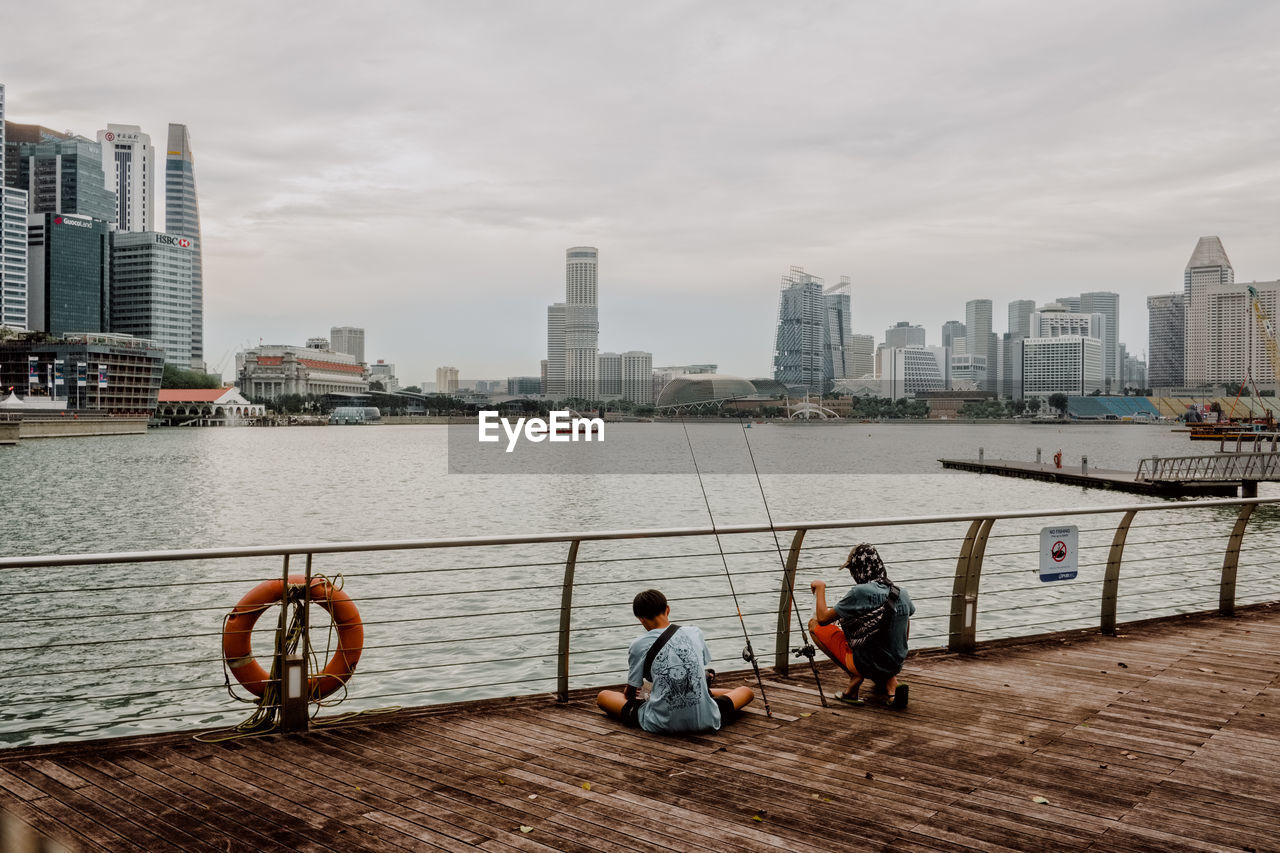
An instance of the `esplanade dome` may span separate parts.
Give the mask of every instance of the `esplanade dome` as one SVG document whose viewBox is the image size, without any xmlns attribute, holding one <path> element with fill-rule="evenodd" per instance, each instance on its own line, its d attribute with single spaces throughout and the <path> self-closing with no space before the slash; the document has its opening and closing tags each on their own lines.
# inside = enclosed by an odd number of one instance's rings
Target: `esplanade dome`
<svg viewBox="0 0 1280 853">
<path fill-rule="evenodd" d="M 662 390 L 655 405 L 659 409 L 664 407 L 703 406 L 731 400 L 756 397 L 759 393 L 751 381 L 738 377 L 719 374 L 693 374 L 673 378 Z"/>
</svg>

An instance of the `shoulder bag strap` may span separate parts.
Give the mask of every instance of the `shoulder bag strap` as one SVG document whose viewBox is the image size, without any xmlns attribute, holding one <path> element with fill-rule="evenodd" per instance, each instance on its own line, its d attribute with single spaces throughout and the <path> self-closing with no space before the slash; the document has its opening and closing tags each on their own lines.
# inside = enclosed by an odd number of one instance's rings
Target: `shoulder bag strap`
<svg viewBox="0 0 1280 853">
<path fill-rule="evenodd" d="M 658 637 L 650 648 L 646 656 L 643 669 L 643 679 L 652 683 L 652 665 L 661 649 L 679 629 L 679 625 L 675 623 L 671 623 L 663 633 Z"/>
</svg>

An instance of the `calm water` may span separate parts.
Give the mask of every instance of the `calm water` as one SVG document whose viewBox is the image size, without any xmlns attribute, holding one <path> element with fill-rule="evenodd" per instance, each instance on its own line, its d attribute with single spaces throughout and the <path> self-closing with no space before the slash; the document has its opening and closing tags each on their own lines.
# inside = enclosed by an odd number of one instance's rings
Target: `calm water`
<svg viewBox="0 0 1280 853">
<path fill-rule="evenodd" d="M 427 425 L 336 428 L 166 430 L 142 436 L 34 441 L 0 450 L 0 552 L 8 555 L 427 538 L 706 525 L 709 516 L 691 464 L 685 474 L 571 477 L 448 474 L 446 428 Z M 0 718 L 0 742 L 16 743 L 232 723 L 249 713 L 226 696 L 218 642 L 222 616 L 255 582 L 280 575 L 278 558 L 7 572 L 1 579 L 8 700 Z M 547 690 L 554 674 L 555 629 L 565 545 L 317 556 L 314 571 L 342 579 L 366 619 L 366 649 L 344 710 Z M 750 429 L 751 449 L 766 471 L 787 470 L 787 459 L 831 458 L 839 475 L 765 473 L 762 483 L 774 521 L 887 517 L 1154 502 L 1137 496 L 941 471 L 940 456 L 1031 459 L 1063 449 L 1065 464 L 1133 470 L 1141 457 L 1209 452 L 1163 426 L 922 425 L 767 426 Z M 615 683 L 622 678 L 622 650 L 636 629 L 627 604 L 637 589 L 658 584 L 673 598 L 673 617 L 703 624 L 727 670 L 743 644 L 716 543 L 709 538 L 583 545 L 577 577 L 573 668 L 575 685 Z M 987 551 L 979 636 L 1020 634 L 1096 623 L 1101 566 L 1116 516 L 1081 518 L 1081 574 L 1077 582 L 1046 587 L 1035 578 L 1039 529 L 1053 519 L 1001 523 Z M 1158 512 L 1130 536 L 1120 618 L 1209 607 L 1217 602 L 1216 569 L 1234 510 L 1186 516 Z M 809 535 L 800 584 L 818 576 L 839 583 L 835 569 L 851 543 L 864 537 L 880 543 L 894 578 L 908 586 L 919 607 L 912 635 L 916 645 L 944 644 L 950 580 L 962 525 Z M 771 536 L 726 537 L 723 543 L 756 651 L 770 656 L 779 560 Z M 767 511 L 753 475 L 704 477 L 716 524 L 764 523 Z M 1277 597 L 1270 561 L 1278 542 L 1272 513 L 1260 510 L 1253 520 L 1241 577 L 1240 601 Z M 689 434 L 699 457 L 747 452 L 740 428 L 731 424 L 690 424 Z M 609 425 L 666 449 L 678 424 Z M 654 461 L 655 470 L 677 470 L 666 457 Z M 259 656 L 271 640 L 255 636 Z"/>
</svg>

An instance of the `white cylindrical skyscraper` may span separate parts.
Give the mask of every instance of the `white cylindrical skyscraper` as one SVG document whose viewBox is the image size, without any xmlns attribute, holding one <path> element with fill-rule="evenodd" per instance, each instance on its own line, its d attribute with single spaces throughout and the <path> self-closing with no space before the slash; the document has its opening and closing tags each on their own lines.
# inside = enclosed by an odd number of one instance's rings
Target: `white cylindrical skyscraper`
<svg viewBox="0 0 1280 853">
<path fill-rule="evenodd" d="M 108 124 L 106 129 L 97 132 L 97 140 L 103 148 L 103 166 L 106 188 L 117 194 L 117 230 L 133 232 L 151 231 L 154 218 L 154 156 L 150 136 L 134 125 Z"/>
<path fill-rule="evenodd" d="M 565 395 L 594 401 L 599 398 L 598 307 L 598 250 L 594 247 L 572 247 L 566 251 L 566 297 L 564 313 Z"/>
</svg>

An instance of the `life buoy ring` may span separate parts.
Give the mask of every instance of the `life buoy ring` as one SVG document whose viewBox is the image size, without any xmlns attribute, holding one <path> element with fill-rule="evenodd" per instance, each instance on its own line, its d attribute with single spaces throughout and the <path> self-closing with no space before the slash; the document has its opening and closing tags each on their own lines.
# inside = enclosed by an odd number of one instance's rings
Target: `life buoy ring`
<svg viewBox="0 0 1280 853">
<path fill-rule="evenodd" d="M 1054 454 L 1054 463 L 1056 468 L 1062 468 L 1062 451 L 1060 450 Z"/>
<path fill-rule="evenodd" d="M 321 577 L 311 579 L 309 598 L 325 609 L 331 616 L 338 639 L 338 646 L 322 671 L 309 679 L 309 699 L 315 701 L 330 695 L 349 680 L 361 655 L 363 643 L 363 626 L 358 610 L 350 596 Z M 224 622 L 222 637 L 223 656 L 230 671 L 244 688 L 257 697 L 262 697 L 270 680 L 269 672 L 260 665 L 253 656 L 251 642 L 254 625 L 264 611 L 284 598 L 284 582 L 278 579 L 261 583 L 248 592 L 235 606 Z M 289 584 L 299 586 L 306 582 L 303 575 L 289 575 Z"/>
</svg>

